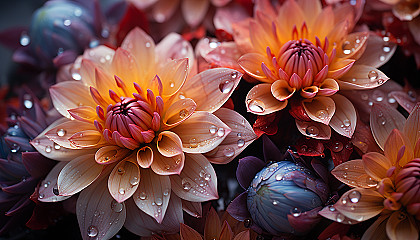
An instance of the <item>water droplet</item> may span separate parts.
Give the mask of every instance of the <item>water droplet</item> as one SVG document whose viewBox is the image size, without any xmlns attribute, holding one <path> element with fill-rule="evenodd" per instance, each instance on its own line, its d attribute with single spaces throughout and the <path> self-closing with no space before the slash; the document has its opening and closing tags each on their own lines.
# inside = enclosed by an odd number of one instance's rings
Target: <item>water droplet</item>
<svg viewBox="0 0 420 240">
<path fill-rule="evenodd" d="M 277 181 L 281 181 L 283 178 L 284 177 L 280 174 L 277 174 L 275 177 L 275 178 Z"/>
<path fill-rule="evenodd" d="M 18 144 L 14 143 L 10 146 L 10 151 L 13 153 L 15 153 L 19 151 L 20 150 L 20 146 Z"/>
<path fill-rule="evenodd" d="M 352 124 L 351 123 L 349 119 L 345 119 L 344 121 L 343 119 L 343 125 L 347 127 L 348 127 Z"/>
<path fill-rule="evenodd" d="M 44 194 L 40 194 L 38 198 L 41 199 L 45 198 L 44 197 Z"/>
<path fill-rule="evenodd" d="M 258 100 L 250 100 L 249 98 L 248 103 L 248 109 L 252 111 L 252 112 L 259 113 L 263 113 L 265 110 L 265 105 L 262 101 Z"/>
<path fill-rule="evenodd" d="M 208 174 L 205 174 L 204 178 L 207 182 L 208 181 L 211 179 L 211 175 L 207 173 Z"/>
<path fill-rule="evenodd" d="M 377 118 L 378 125 L 379 124 L 383 126 L 387 123 L 385 122 L 387 122 L 385 117 L 381 116 Z"/>
<path fill-rule="evenodd" d="M 26 32 L 22 32 L 20 39 L 20 43 L 22 46 L 26 46 L 29 45 L 30 41 L 30 37 L 28 36 Z"/>
<path fill-rule="evenodd" d="M 190 146 L 190 148 L 194 148 L 198 147 L 197 139 L 196 138 L 192 138 L 189 140 Z"/>
<path fill-rule="evenodd" d="M 224 80 L 226 81 L 222 81 L 219 85 L 219 90 L 223 93 L 228 93 L 233 89 L 234 85 L 234 81 L 230 80 Z"/>
<path fill-rule="evenodd" d="M 175 85 L 175 83 L 174 82 L 170 82 L 170 86 L 172 89 Z"/>
<path fill-rule="evenodd" d="M 370 177 L 367 177 L 366 179 L 366 183 L 368 186 L 369 187 L 376 187 L 378 183 L 378 182 Z"/>
<path fill-rule="evenodd" d="M 77 17 L 80 17 L 82 14 L 82 10 L 80 8 L 76 8 L 74 11 L 74 15 Z"/>
<path fill-rule="evenodd" d="M 209 43 L 209 47 L 211 48 L 215 48 L 219 45 L 221 44 L 215 40 L 213 40 Z"/>
<path fill-rule="evenodd" d="M 238 72 L 235 72 L 231 73 L 231 78 L 236 79 L 238 76 Z"/>
<path fill-rule="evenodd" d="M 82 78 L 80 74 L 76 72 L 75 72 L 73 73 L 72 74 L 72 78 L 75 80 L 81 80 L 81 78 Z"/>
<path fill-rule="evenodd" d="M 389 53 L 391 50 L 391 46 L 390 48 L 389 44 L 385 44 L 383 47 L 383 51 L 386 53 Z"/>
<path fill-rule="evenodd" d="M 181 99 L 185 99 L 186 97 L 184 93 L 183 92 L 179 92 L 179 98 Z"/>
<path fill-rule="evenodd" d="M 44 187 L 46 188 L 50 185 L 50 181 L 46 181 L 48 182 L 44 182 Z"/>
<path fill-rule="evenodd" d="M 225 130 L 223 128 L 219 128 L 217 132 L 217 134 L 219 137 L 223 137 L 225 133 Z"/>
<path fill-rule="evenodd" d="M 133 187 L 134 186 L 138 184 L 139 182 L 139 178 L 135 176 L 131 178 L 130 183 Z"/>
<path fill-rule="evenodd" d="M 336 221 L 339 222 L 343 222 L 345 218 L 345 216 L 339 213 L 339 214 L 336 215 Z"/>
<path fill-rule="evenodd" d="M 141 192 L 139 195 L 139 197 L 141 200 L 145 200 L 147 197 L 146 193 L 145 192 Z"/>
<path fill-rule="evenodd" d="M 243 147 L 245 143 L 246 142 L 242 139 L 239 139 L 237 142 L 237 146 L 239 147 Z"/>
<path fill-rule="evenodd" d="M 57 55 L 59 55 L 63 53 L 64 51 L 64 49 L 62 48 L 58 48 L 57 53 Z"/>
<path fill-rule="evenodd" d="M 278 203 L 275 199 L 272 203 L 274 204 L 272 205 L 278 205 Z"/>
<path fill-rule="evenodd" d="M 169 194 L 169 189 L 165 189 L 167 190 L 164 190 L 163 194 L 164 196 L 168 196 Z"/>
<path fill-rule="evenodd" d="M 301 214 L 301 210 L 298 208 L 296 207 L 292 209 L 291 208 L 290 213 L 295 217 L 299 217 Z"/>
<path fill-rule="evenodd" d="M 324 120 L 327 118 L 328 118 L 328 112 L 325 110 L 320 110 L 318 111 L 317 111 L 316 115 L 319 119 Z"/>
<path fill-rule="evenodd" d="M 368 73 L 368 77 L 372 82 L 377 80 L 378 76 L 378 73 L 374 70 L 373 70 Z"/>
<path fill-rule="evenodd" d="M 117 173 L 121 175 L 125 173 L 125 169 L 121 167 L 120 166 L 117 170 Z"/>
<path fill-rule="evenodd" d="M 179 116 L 182 120 L 184 118 L 188 115 L 188 111 L 186 109 L 182 109 L 181 111 L 180 109 Z"/>
<path fill-rule="evenodd" d="M 334 212 L 336 210 L 334 206 L 330 205 L 332 206 L 329 206 L 329 210 L 332 212 Z"/>
<path fill-rule="evenodd" d="M 383 62 L 387 59 L 386 58 L 384 55 L 380 55 L 379 58 L 380 61 Z"/>
<path fill-rule="evenodd" d="M 169 170 L 171 168 L 170 165 L 169 166 L 168 164 L 164 166 L 165 171 L 166 170 Z"/>
<path fill-rule="evenodd" d="M 125 189 L 124 188 L 120 188 L 119 191 L 120 194 L 123 195 L 125 194 Z"/>
<path fill-rule="evenodd" d="M 185 191 L 189 191 L 191 188 L 191 184 L 189 179 L 185 178 L 183 179 L 182 180 L 182 186 Z"/>
<path fill-rule="evenodd" d="M 161 206 L 163 203 L 162 198 L 159 197 L 155 199 L 155 202 L 157 206 Z"/>
<path fill-rule="evenodd" d="M 212 125 L 213 126 L 210 126 L 209 130 L 211 134 L 215 134 L 217 132 L 218 128 L 216 126 Z"/>
<path fill-rule="evenodd" d="M 65 136 L 66 132 L 64 129 L 58 129 L 56 133 L 59 137 L 61 137 Z"/>
<path fill-rule="evenodd" d="M 244 221 L 244 225 L 247 229 L 248 228 L 252 225 L 252 220 L 250 218 L 246 218 Z"/>
<path fill-rule="evenodd" d="M 353 49 L 351 43 L 349 41 L 345 41 L 342 45 L 342 47 L 343 53 L 347 55 L 351 53 Z"/>
<path fill-rule="evenodd" d="M 146 42 L 145 46 L 148 48 L 151 47 L 151 43 L 150 42 Z"/>
<path fill-rule="evenodd" d="M 66 26 L 70 26 L 71 24 L 71 20 L 67 19 L 63 21 L 63 24 Z"/>
<path fill-rule="evenodd" d="M 315 126 L 308 126 L 305 131 L 307 135 L 312 137 L 313 136 L 317 136 L 319 133 L 319 129 Z"/>
<path fill-rule="evenodd" d="M 359 201 L 361 197 L 361 195 L 359 191 L 353 190 L 355 191 L 351 191 L 348 196 L 350 200 L 352 203 L 356 203 L 359 202 Z"/>
<path fill-rule="evenodd" d="M 234 156 L 235 152 L 233 148 L 229 147 L 228 147 L 224 149 L 223 152 L 226 157 L 230 157 Z"/>
<path fill-rule="evenodd" d="M 98 229 L 94 226 L 89 226 L 89 228 L 87 230 L 88 236 L 91 237 L 96 237 L 98 234 Z"/>
<path fill-rule="evenodd" d="M 48 146 L 45 147 L 45 151 L 46 153 L 50 153 L 52 151 L 52 147 L 48 145 Z"/>
<path fill-rule="evenodd" d="M 112 200 L 111 204 L 111 208 L 113 211 L 118 213 L 122 211 L 123 209 L 123 204 L 116 201 L 117 200 Z"/>
<path fill-rule="evenodd" d="M 30 95 L 29 94 L 25 94 L 23 97 L 23 106 L 24 104 L 25 108 L 30 109 L 33 107 L 33 103 Z"/>
<path fill-rule="evenodd" d="M 347 204 L 347 198 L 345 197 L 344 196 L 341 200 L 342 204 L 345 205 Z"/>
<path fill-rule="evenodd" d="M 333 152 L 338 152 L 342 151 L 343 147 L 343 146 L 342 142 L 338 141 L 333 144 L 333 149 L 332 147 Z"/>
</svg>

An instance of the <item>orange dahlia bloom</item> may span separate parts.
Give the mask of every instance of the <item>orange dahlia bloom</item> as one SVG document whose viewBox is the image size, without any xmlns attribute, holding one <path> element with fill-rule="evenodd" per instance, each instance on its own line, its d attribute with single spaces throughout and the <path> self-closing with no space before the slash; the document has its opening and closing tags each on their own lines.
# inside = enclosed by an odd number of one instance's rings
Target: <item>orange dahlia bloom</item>
<svg viewBox="0 0 420 240">
<path fill-rule="evenodd" d="M 61 82 L 51 87 L 50 91 L 54 106 L 65 118 L 58 120 L 32 141 L 32 145 L 46 157 L 64 162 L 57 165 L 46 179 L 46 185 L 40 188 L 40 201 L 57 201 L 82 191 L 78 199 L 77 212 L 83 239 L 94 236 L 104 239 L 111 237 L 125 224 L 126 228 L 139 235 L 145 236 L 162 230 L 166 232 L 177 231 L 182 220 L 182 208 L 188 212 L 201 207 L 200 202 L 218 198 L 216 174 L 209 161 L 216 163 L 226 163 L 240 153 L 255 137 L 251 127 L 243 117 L 232 110 L 220 108 L 228 99 L 239 82 L 242 74 L 234 70 L 222 68 L 207 70 L 187 79 L 189 58 L 173 59 L 173 57 L 192 56 L 192 47 L 177 34 L 171 34 L 156 47 L 151 38 L 140 29 L 135 29 L 128 34 L 121 47 L 115 50 L 102 46 L 88 51 L 72 67 L 74 80 Z"/>
<path fill-rule="evenodd" d="M 351 89 L 368 89 L 375 88 L 385 83 L 389 78 L 376 68 L 385 63 L 392 54 L 395 46 L 384 40 L 367 32 L 358 32 L 349 34 L 354 24 L 354 14 L 351 5 L 343 5 L 335 10 L 330 6 L 323 8 L 319 0 L 288 0 L 278 8 L 273 7 L 267 0 L 261 0 L 256 2 L 255 18 L 235 25 L 234 39 L 239 46 L 240 50 L 247 52 L 239 58 L 238 63 L 247 74 L 253 78 L 262 82 L 251 89 L 246 98 L 247 111 L 260 115 L 266 115 L 284 109 L 290 101 L 293 109 L 302 108 L 304 113 L 295 117 L 298 128 L 304 135 L 321 139 L 328 139 L 331 134 L 330 127 L 339 133 L 348 137 L 352 137 L 356 124 L 356 113 L 354 107 L 348 99 L 336 93 L 340 90 Z M 299 111 L 290 111 L 294 113 Z"/>
<path fill-rule="evenodd" d="M 418 103 L 409 116 L 407 120 L 397 111 L 384 105 L 374 105 L 372 110 L 371 121 L 372 132 L 379 146 L 383 149 L 385 153 L 370 152 L 363 155 L 362 159 L 352 160 L 339 165 L 332 172 L 335 177 L 344 183 L 354 188 L 345 193 L 334 205 L 327 207 L 320 212 L 321 215 L 335 221 L 347 224 L 355 224 L 369 219 L 379 215 L 379 217 L 363 235 L 362 240 L 367 239 L 418 239 L 420 222 L 420 183 L 419 179 L 420 173 L 420 104 Z"/>
</svg>

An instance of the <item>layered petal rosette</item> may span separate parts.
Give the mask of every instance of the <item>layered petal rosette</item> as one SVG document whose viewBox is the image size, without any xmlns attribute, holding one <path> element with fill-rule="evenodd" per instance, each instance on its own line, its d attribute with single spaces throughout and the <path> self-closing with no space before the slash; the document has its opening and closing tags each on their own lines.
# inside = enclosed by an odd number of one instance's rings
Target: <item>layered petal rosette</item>
<svg viewBox="0 0 420 240">
<path fill-rule="evenodd" d="M 420 206 L 419 174 L 420 170 L 420 105 L 418 103 L 406 120 L 398 111 L 379 104 L 372 107 L 371 124 L 372 132 L 378 144 L 384 151 L 383 153 L 375 152 L 370 152 L 363 155 L 362 159 L 352 160 L 337 166 L 332 172 L 337 179 L 354 188 L 345 193 L 334 205 L 327 207 L 320 212 L 321 215 L 334 221 L 346 224 L 355 224 L 379 216 L 363 235 L 362 239 L 375 239 L 379 236 L 383 236 L 383 239 L 418 239 L 419 234 Z"/>
<path fill-rule="evenodd" d="M 177 232 L 182 221 L 182 210 L 201 208 L 200 202 L 218 198 L 216 173 L 210 163 L 225 163 L 231 160 L 255 138 L 252 128 L 242 116 L 231 110 L 219 108 L 227 101 L 243 74 L 230 69 L 212 69 L 187 78 L 189 61 L 193 61 L 191 45 L 173 33 L 156 46 L 151 38 L 137 27 L 128 34 L 121 47 L 115 50 L 103 46 L 90 50 L 75 64 L 81 81 L 65 81 L 51 87 L 50 91 L 55 108 L 66 118 L 60 119 L 45 130 L 36 140 L 50 139 L 68 152 L 55 151 L 48 145 L 34 145 L 44 155 L 62 162 L 52 175 L 57 183 L 56 193 L 60 196 L 70 196 L 82 191 L 78 199 L 77 214 L 83 239 L 96 236 L 100 239 L 109 239 L 123 226 L 140 236 L 150 236 L 154 231 Z M 173 55 L 173 47 L 182 47 Z M 209 154 L 208 159 L 202 154 Z"/>
<path fill-rule="evenodd" d="M 376 88 L 387 81 L 388 77 L 377 69 L 391 57 L 395 48 L 394 44 L 385 42 L 382 38 L 368 32 L 361 32 L 349 33 L 355 24 L 355 14 L 350 4 L 344 4 L 334 9 L 330 6 L 323 8 L 320 1 L 302 0 L 287 0 L 278 8 L 273 7 L 268 1 L 262 0 L 256 3 L 254 18 L 234 25 L 234 38 L 239 48 L 244 54 L 239 58 L 238 63 L 249 76 L 261 82 L 250 90 L 246 98 L 246 104 L 249 112 L 259 115 L 266 115 L 283 109 L 290 104 L 290 113 L 295 117 L 297 126 L 300 132 L 307 136 L 320 139 L 329 139 L 331 135 L 330 127 L 343 136 L 350 137 L 354 134 L 356 123 L 356 110 L 348 99 L 336 93 L 340 90 L 356 89 L 360 90 Z M 386 43 L 388 48 L 382 49 Z"/>
</svg>

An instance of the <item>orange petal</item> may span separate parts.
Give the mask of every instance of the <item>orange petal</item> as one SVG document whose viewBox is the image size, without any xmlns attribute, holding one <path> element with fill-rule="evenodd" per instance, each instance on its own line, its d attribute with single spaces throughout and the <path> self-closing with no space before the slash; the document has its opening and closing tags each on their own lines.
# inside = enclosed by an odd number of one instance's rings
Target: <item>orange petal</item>
<svg viewBox="0 0 420 240">
<path fill-rule="evenodd" d="M 178 175 L 170 175 L 171 183 L 171 187 L 174 193 L 181 198 L 188 201 L 201 202 L 219 198 L 218 197 L 217 188 L 217 181 L 216 174 L 213 168 L 206 158 L 201 154 L 189 154 L 185 154 L 186 159 L 183 171 Z"/>
<path fill-rule="evenodd" d="M 62 201 L 72 196 L 59 196 L 54 193 L 55 189 L 59 189 L 57 187 L 57 178 L 62 169 L 68 164 L 65 162 L 60 162 L 55 165 L 53 169 L 51 169 L 47 176 L 45 178 L 40 185 L 38 191 L 38 200 L 41 202 L 51 202 Z"/>
<path fill-rule="evenodd" d="M 73 144 L 73 143 L 69 141 L 69 138 L 75 134 L 81 131 L 88 131 L 86 130 L 96 131 L 96 129 L 94 125 L 90 123 L 83 122 L 75 120 L 70 120 L 64 121 L 64 119 L 61 123 L 52 128 L 48 131 L 45 134 L 45 136 L 52 140 L 59 145 L 66 148 L 72 149 L 79 148 Z"/>
<path fill-rule="evenodd" d="M 354 90 L 352 89 L 358 90 L 369 89 L 378 87 L 386 82 L 389 78 L 383 73 L 377 69 L 373 67 L 365 65 L 361 65 L 357 64 L 352 67 L 345 75 L 338 80 L 339 85 L 341 90 Z"/>
<path fill-rule="evenodd" d="M 248 93 L 246 99 L 246 103 L 248 111 L 258 115 L 265 115 L 281 110 L 287 106 L 288 100 L 280 101 L 276 99 L 273 95 L 271 91 L 271 84 L 258 84 L 251 89 Z"/>
<path fill-rule="evenodd" d="M 57 184 L 60 195 L 65 196 L 69 196 L 79 192 L 88 186 L 99 177 L 103 169 L 103 166 L 96 163 L 93 154 L 89 154 L 80 156 L 69 162 L 61 171 L 58 177 Z"/>
<path fill-rule="evenodd" d="M 386 233 L 386 226 L 389 215 L 381 215 L 365 232 L 362 237 L 362 240 L 368 240 L 372 239 L 379 240 L 387 240 L 389 239 Z"/>
<path fill-rule="evenodd" d="M 137 206 L 143 211 L 147 214 L 155 219 L 158 223 L 162 223 L 164 217 L 168 206 L 169 200 L 171 196 L 171 183 L 169 177 L 167 176 L 158 175 L 149 169 L 141 169 L 141 181 L 139 187 L 135 193 L 133 198 Z"/>
<path fill-rule="evenodd" d="M 333 221 L 338 222 L 344 224 L 355 224 L 359 223 L 359 221 L 349 218 L 345 216 L 339 211 L 336 209 L 335 205 L 325 206 L 320 212 L 319 210 L 318 214 L 324 217 Z"/>
<path fill-rule="evenodd" d="M 190 43 L 183 38 L 180 34 L 172 32 L 165 36 L 156 46 L 155 50 L 158 63 L 165 62 L 169 59 L 181 59 L 188 58 L 188 66 L 192 66 L 194 62 L 195 58 L 194 51 Z M 192 71 L 189 68 L 188 71 Z"/>
<path fill-rule="evenodd" d="M 405 124 L 403 128 L 403 132 L 406 137 L 408 138 L 411 145 L 412 149 L 415 149 L 415 146 L 417 142 L 420 138 L 420 103 L 418 103 L 414 108 L 407 119 Z M 420 157 L 418 154 L 420 153 L 416 153 L 414 157 Z"/>
<path fill-rule="evenodd" d="M 132 154 L 132 155 L 121 161 L 114 167 L 110 175 L 108 181 L 108 188 L 110 193 L 115 200 L 120 203 L 123 202 L 132 196 L 138 187 L 140 180 L 140 172 L 139 167 L 136 162 L 136 155 Z M 141 177 L 143 181 L 143 176 L 141 176 Z"/>
<path fill-rule="evenodd" d="M 162 128 L 166 130 L 171 128 L 180 124 L 191 116 L 196 109 L 197 105 L 196 104 L 193 100 L 189 98 L 184 98 L 186 99 L 181 99 L 171 104 L 164 112 L 162 119 L 163 124 Z"/>
<path fill-rule="evenodd" d="M 321 96 L 330 96 L 334 94 L 339 90 L 339 86 L 337 82 L 334 79 L 328 78 L 321 83 L 318 89 L 318 95 Z"/>
<path fill-rule="evenodd" d="M 50 88 L 50 93 L 54 107 L 56 108 L 59 113 L 65 117 L 70 118 L 70 115 L 67 110 L 76 108 L 81 106 L 85 106 L 96 107 L 96 104 L 90 96 L 89 89 L 80 82 L 72 81 L 67 81 L 56 84 Z"/>
<path fill-rule="evenodd" d="M 399 1 L 393 8 L 392 10 L 393 14 L 401 20 L 404 21 L 411 21 L 415 18 L 420 14 L 420 7 L 417 1 Z"/>
<path fill-rule="evenodd" d="M 68 112 L 71 116 L 77 120 L 78 120 L 93 124 L 94 120 L 100 120 L 97 114 L 95 109 L 89 106 L 83 106 L 73 109 L 69 109 Z"/>
<path fill-rule="evenodd" d="M 369 34 L 368 32 L 355 32 L 357 33 L 352 33 L 346 36 L 347 37 L 338 45 L 342 47 L 335 48 L 337 49 L 337 57 L 347 59 L 357 60 L 363 53 L 365 51 Z"/>
<path fill-rule="evenodd" d="M 362 157 L 364 168 L 367 174 L 376 180 L 379 181 L 387 177 L 387 172 L 388 170 L 392 165 L 391 161 L 385 156 L 379 153 L 375 152 L 371 152 L 364 154 Z"/>
<path fill-rule="evenodd" d="M 172 132 L 168 131 L 164 131 L 164 132 L 159 133 L 157 140 L 157 148 L 158 150 L 163 156 L 168 157 L 172 157 L 178 155 L 182 153 L 182 142 L 179 136 L 176 134 Z"/>
<path fill-rule="evenodd" d="M 242 76 L 242 74 L 236 70 L 225 68 L 216 68 L 204 71 L 187 80 L 182 88 L 178 91 L 178 98 L 192 98 L 197 105 L 197 111 L 204 111 L 213 112 L 220 108 L 229 98 L 239 83 Z"/>
<path fill-rule="evenodd" d="M 383 203 L 384 197 L 375 190 L 359 188 L 355 188 L 350 190 L 343 194 L 341 198 L 337 202 L 334 206 L 338 211 L 344 215 L 344 216 L 357 221 L 364 221 L 373 217 L 381 213 L 384 208 Z"/>
<path fill-rule="evenodd" d="M 100 236 L 99 239 L 111 239 L 122 227 L 126 219 L 126 209 L 125 204 L 116 202 L 109 193 L 107 186 L 107 178 L 101 178 L 101 180 L 93 184 L 80 193 L 76 206 L 76 212 L 81 234 L 84 240 L 92 239 L 92 236 Z"/>
<path fill-rule="evenodd" d="M 188 25 L 193 28 L 199 25 L 204 19 L 209 7 L 209 1 L 207 0 L 183 0 L 181 3 L 181 7 L 183 16 Z"/>
<path fill-rule="evenodd" d="M 334 79 L 339 79 L 349 71 L 355 62 L 355 60 L 353 59 L 336 59 L 329 67 L 327 77 Z"/>
<path fill-rule="evenodd" d="M 386 157 L 390 160 L 393 166 L 396 166 L 398 163 L 401 167 L 403 166 L 414 158 L 414 153 L 410 143 L 406 136 L 403 135 L 399 130 L 395 129 L 394 129 L 388 137 L 385 143 L 384 148 L 384 153 Z"/>
<path fill-rule="evenodd" d="M 307 99 L 302 101 L 302 104 L 305 110 L 305 111 L 308 115 L 313 121 L 320 122 L 326 125 L 328 125 L 335 112 L 335 104 L 333 99 L 329 97 L 325 97 L 321 96 L 320 97 L 316 97 L 312 99 Z"/>
<path fill-rule="evenodd" d="M 270 82 L 265 75 L 261 67 L 261 63 L 265 62 L 269 62 L 265 56 L 258 53 L 246 53 L 238 59 L 238 63 L 245 72 L 252 77 L 264 82 Z"/>
<path fill-rule="evenodd" d="M 167 96 L 171 96 L 179 91 L 179 89 L 183 86 L 187 76 L 188 72 L 188 58 L 181 59 L 171 60 L 170 61 L 166 60 L 165 63 L 160 66 L 157 71 L 157 75 L 159 76 L 162 81 L 163 88 L 162 95 L 163 97 Z M 158 91 L 153 91 L 156 92 Z"/>
<path fill-rule="evenodd" d="M 274 97 L 280 101 L 283 101 L 289 98 L 293 95 L 296 90 L 295 88 L 290 87 L 287 81 L 285 80 L 276 80 L 271 86 L 271 92 Z"/>
<path fill-rule="evenodd" d="M 376 141 L 381 148 L 384 149 L 385 142 L 388 137 L 393 129 L 397 129 L 402 130 L 406 121 L 403 115 L 399 113 L 396 109 L 390 107 L 386 104 L 376 103 L 371 107 L 370 122 L 372 133 Z"/>
<path fill-rule="evenodd" d="M 336 93 L 335 95 L 329 97 L 335 101 L 336 108 L 335 112 L 329 124 L 336 132 L 348 138 L 352 138 L 354 132 L 356 127 L 357 120 L 357 116 L 356 111 L 352 103 L 345 97 Z"/>
<path fill-rule="evenodd" d="M 88 87 L 93 86 L 91 87 L 96 87 L 95 78 L 95 67 L 97 67 L 95 62 L 89 59 L 85 58 L 84 57 L 81 61 L 80 70 L 79 70 L 82 83 L 86 86 Z M 86 53 L 88 50 L 85 51 L 85 52 Z M 109 56 L 113 56 L 113 54 Z M 78 77 L 76 74 L 76 78 Z M 115 51 L 113 50 L 112 50 L 113 52 Z"/>
<path fill-rule="evenodd" d="M 331 30 L 327 36 L 327 37 L 331 43 L 343 41 L 341 40 L 346 36 L 349 31 L 349 28 L 350 24 L 348 21 L 344 21 L 334 25 L 336 26 Z M 320 36 L 326 36 L 324 35 L 317 35 Z"/>
<path fill-rule="evenodd" d="M 198 218 L 202 217 L 202 207 L 201 202 L 195 202 L 187 201 L 182 199 L 182 207 L 184 211 L 194 217 Z"/>
<path fill-rule="evenodd" d="M 181 0 L 159 0 L 161 1 L 157 1 L 155 5 L 154 5 L 151 13 L 152 13 L 153 18 L 156 22 L 161 23 L 168 21 L 174 14 L 174 12 L 178 9 L 179 1 Z M 137 2 L 139 1 L 134 1 Z"/>
<path fill-rule="evenodd" d="M 182 223 L 181 222 L 180 233 L 181 240 L 202 240 L 202 238 L 200 234 L 192 228 Z"/>
<path fill-rule="evenodd" d="M 95 159 L 98 164 L 110 164 L 121 160 L 127 157 L 131 152 L 130 150 L 125 148 L 121 148 L 118 146 L 105 146 L 96 151 L 95 155 Z"/>
<path fill-rule="evenodd" d="M 303 14 L 305 17 L 305 19 L 309 29 L 312 29 L 312 25 L 315 21 L 317 17 L 321 12 L 322 10 L 322 6 L 320 1 L 302 0 L 298 0 L 297 3 L 299 5 L 303 12 Z"/>
<path fill-rule="evenodd" d="M 412 216 L 405 213 L 401 211 L 394 211 L 396 212 L 392 213 L 387 222 L 386 227 L 386 232 L 388 236 L 391 240 L 405 239 L 410 240 L 414 240 L 418 239 L 419 235 L 419 231 L 417 225 L 416 220 L 414 220 Z"/>
<path fill-rule="evenodd" d="M 255 19 L 250 21 L 250 29 L 249 27 L 250 35 L 251 42 L 255 50 L 260 53 L 264 53 L 269 45 L 271 50 L 275 53 L 279 52 L 280 47 L 277 40 L 273 34 L 272 27 L 272 20 L 269 19 L 264 15 L 260 12 L 256 12 L 258 23 Z"/>
<path fill-rule="evenodd" d="M 316 96 L 318 92 L 318 87 L 314 86 L 308 86 L 310 87 L 306 87 L 301 90 L 300 95 L 305 98 L 312 98 Z"/>
<path fill-rule="evenodd" d="M 213 163 L 220 164 L 225 164 L 233 160 L 237 156 L 250 144 L 257 139 L 257 135 L 254 132 L 252 127 L 245 118 L 235 111 L 225 108 L 221 108 L 213 114 L 221 120 L 228 125 L 231 129 L 231 131 L 226 137 L 216 148 L 209 152 L 205 154 L 209 161 Z"/>
<path fill-rule="evenodd" d="M 298 130 L 304 135 L 312 138 L 319 139 L 330 139 L 331 135 L 331 128 L 327 125 L 321 123 L 315 122 L 310 122 L 302 121 L 295 119 Z"/>
<path fill-rule="evenodd" d="M 137 59 L 132 55 L 132 53 L 122 47 L 116 49 L 112 62 L 111 69 L 109 69 L 111 74 L 110 76 L 113 84 L 115 83 L 114 75 L 118 76 L 125 84 L 124 84 L 129 91 L 125 93 L 121 91 L 117 92 L 117 94 L 131 94 L 135 91 L 134 87 L 132 83 L 134 82 L 141 83 L 139 79 L 140 74 L 141 70 L 138 69 L 138 64 L 136 63 Z M 105 91 L 107 91 L 110 89 L 116 91 L 120 89 L 115 86 L 114 88 L 110 88 Z M 100 93 L 104 93 L 101 90 Z M 127 97 L 131 97 L 126 95 L 125 95 Z"/>
<path fill-rule="evenodd" d="M 252 239 L 250 237 L 250 230 L 245 230 L 237 234 L 233 240 L 248 240 Z M 317 1 L 312 1 L 315 2 Z"/>
<path fill-rule="evenodd" d="M 109 73 L 102 70 L 98 68 L 95 68 L 95 76 L 96 88 L 99 94 L 102 98 L 104 100 L 100 105 L 105 109 L 109 104 L 114 103 L 116 102 L 110 98 L 109 94 L 109 90 L 113 90 L 115 91 L 118 89 L 114 76 Z M 117 95 L 123 95 L 118 90 Z"/>
<path fill-rule="evenodd" d="M 155 69 L 155 45 L 153 39 L 142 30 L 140 28 L 136 27 L 128 33 L 120 47 L 130 52 L 134 57 L 138 66 L 137 68 L 140 76 L 142 76 L 138 83 L 141 86 L 145 86 L 147 81 L 151 79 L 156 72 Z M 132 80 L 126 79 L 122 79 L 126 81 L 130 81 Z"/>
<path fill-rule="evenodd" d="M 95 88 L 94 82 L 95 84 L 94 78 L 90 78 L 94 76 L 94 69 L 95 67 L 99 67 L 104 70 L 106 70 L 110 69 L 111 65 L 111 61 L 115 53 L 115 49 L 113 49 L 104 45 L 99 45 L 98 47 L 86 49 L 83 54 L 83 58 L 81 62 L 81 68 L 82 82 L 87 86 L 94 86 Z M 90 76 L 87 80 L 85 77 L 82 70 L 85 61 L 91 63 L 88 65 L 94 65 L 94 67 L 89 69 L 89 76 Z"/>
<path fill-rule="evenodd" d="M 396 43 L 389 41 L 389 36 L 388 38 L 379 36 L 378 34 L 371 32 L 368 37 L 366 49 L 361 57 L 357 60 L 357 64 L 372 66 L 378 68 L 387 62 L 393 55 L 397 47 Z"/>
<path fill-rule="evenodd" d="M 206 221 L 204 229 L 204 235 L 205 239 L 219 239 L 219 237 L 221 233 L 221 223 L 219 217 L 214 208 L 211 207 L 206 219 Z"/>
<path fill-rule="evenodd" d="M 106 143 L 105 139 L 103 137 L 102 133 L 101 133 L 96 130 L 82 130 L 84 131 L 77 132 L 71 136 L 68 140 L 69 142 L 77 147 L 85 148 L 92 147 L 98 147 Z"/>
<path fill-rule="evenodd" d="M 334 21 L 330 20 L 332 19 L 334 14 L 333 15 L 332 7 L 328 6 L 330 7 L 325 7 L 322 11 L 317 17 L 314 23 L 314 32 L 313 34 L 322 38 L 321 36 L 327 36 L 334 28 Z M 301 25 L 297 25 L 295 26 L 299 26 Z"/>
<path fill-rule="evenodd" d="M 353 160 L 345 162 L 339 165 L 333 169 L 331 173 L 339 180 L 344 183 L 352 187 L 370 188 L 377 186 L 378 182 L 368 175 L 365 170 L 362 159 L 356 159 L 358 160 Z"/>
<path fill-rule="evenodd" d="M 285 29 L 288 34 L 290 34 L 294 25 L 301 27 L 305 19 L 305 17 L 302 10 L 299 6 L 295 1 L 286 1 L 281 7 L 278 12 L 277 17 L 277 22 L 287 28 L 288 29 Z M 291 35 L 286 35 L 289 39 Z M 317 26 L 316 22 L 314 25 Z M 283 41 L 281 42 L 285 42 L 287 41 Z"/>
<path fill-rule="evenodd" d="M 153 151 L 149 146 L 145 146 L 147 147 L 140 148 L 137 153 L 137 161 L 141 168 L 149 168 L 153 161 Z"/>
<path fill-rule="evenodd" d="M 184 166 L 185 156 L 183 152 L 182 152 L 178 155 L 177 155 L 170 157 L 166 157 L 161 154 L 155 146 L 152 147 L 153 153 L 153 160 L 151 166 L 152 170 L 157 174 L 162 175 L 166 175 L 179 174 L 182 170 Z"/>
<path fill-rule="evenodd" d="M 231 129 L 217 117 L 211 113 L 205 112 L 195 112 L 194 114 L 181 124 L 170 130 L 175 133 L 180 137 L 182 141 L 183 151 L 190 153 L 203 153 L 208 152 L 212 150 L 220 144 L 231 131 Z"/>
</svg>

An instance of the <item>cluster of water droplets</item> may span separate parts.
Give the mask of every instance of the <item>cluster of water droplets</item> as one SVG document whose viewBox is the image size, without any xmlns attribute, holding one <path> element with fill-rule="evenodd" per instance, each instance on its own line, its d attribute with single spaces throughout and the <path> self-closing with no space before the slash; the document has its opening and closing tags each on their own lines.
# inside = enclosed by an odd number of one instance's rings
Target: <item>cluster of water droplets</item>
<svg viewBox="0 0 420 240">
<path fill-rule="evenodd" d="M 350 190 L 349 192 L 342 196 L 343 197 L 339 200 L 341 205 L 348 206 L 351 211 L 354 211 L 357 207 L 357 205 L 360 201 L 362 197 L 361 193 L 359 191 L 355 190 Z M 340 223 L 353 224 L 354 222 L 350 219 L 346 218 L 342 213 L 337 212 L 335 215 L 335 221 Z M 329 211 L 334 212 L 338 211 L 334 205 L 331 205 L 327 207 Z M 361 221 L 365 220 L 363 215 L 358 215 L 355 220 L 360 221 Z"/>
</svg>

